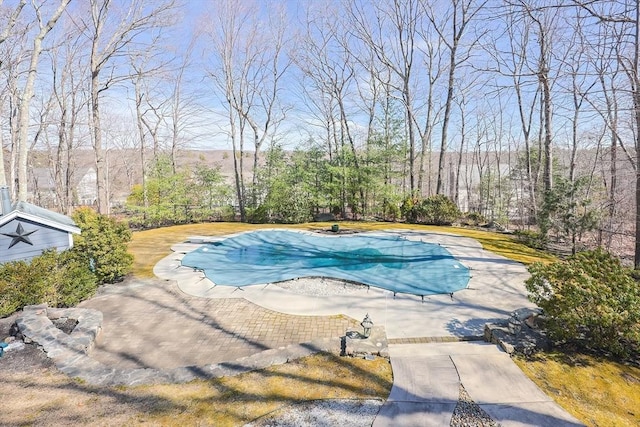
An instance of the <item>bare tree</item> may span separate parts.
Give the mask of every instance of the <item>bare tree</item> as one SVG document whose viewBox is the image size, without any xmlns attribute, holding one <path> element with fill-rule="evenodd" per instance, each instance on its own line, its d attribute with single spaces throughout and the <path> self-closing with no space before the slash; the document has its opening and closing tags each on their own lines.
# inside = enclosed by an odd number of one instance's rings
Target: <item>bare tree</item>
<svg viewBox="0 0 640 427">
<path fill-rule="evenodd" d="M 182 55 L 177 55 L 177 66 L 164 76 L 170 82 L 170 86 L 166 116 L 169 123 L 170 155 L 173 172 L 176 173 L 177 169 L 177 162 L 178 150 L 187 144 L 190 140 L 196 136 L 196 129 L 200 127 L 204 124 L 203 119 L 196 119 L 202 116 L 204 111 L 197 99 L 197 94 L 189 91 L 187 86 L 189 69 L 192 67 L 191 61 L 191 57 L 195 42 L 195 38 L 192 38 Z"/>
<path fill-rule="evenodd" d="M 251 202 L 255 207 L 257 200 L 257 170 L 260 151 L 265 141 L 272 136 L 279 123 L 284 119 L 286 111 L 281 102 L 282 79 L 289 65 L 284 49 L 286 27 L 282 10 L 273 9 L 266 20 L 260 16 L 258 3 L 237 3 L 233 1 L 223 1 L 218 4 L 215 12 L 214 25 L 208 29 L 208 35 L 212 43 L 212 53 L 215 61 L 208 73 L 224 97 L 229 121 L 229 132 L 234 152 L 234 165 L 237 196 L 242 220 L 246 220 L 245 205 L 247 201 L 243 169 L 245 142 L 248 132 L 253 143 L 253 156 Z M 271 31 L 258 31 L 260 27 L 269 27 Z"/>
<path fill-rule="evenodd" d="M 147 180 L 147 152 L 149 148 L 146 142 L 148 136 L 151 141 L 152 162 L 156 162 L 160 154 L 160 131 L 165 122 L 165 118 L 163 110 L 165 104 L 169 104 L 169 100 L 158 87 L 161 83 L 158 78 L 162 70 L 169 65 L 169 61 L 161 59 L 156 49 L 152 48 L 145 52 L 134 52 L 130 57 L 131 73 L 134 89 L 134 100 L 137 130 L 140 141 L 139 148 L 140 161 L 142 166 L 142 180 L 143 206 L 148 209 Z M 151 45 L 156 46 L 159 40 L 155 37 L 155 41 Z"/>
<path fill-rule="evenodd" d="M 608 174 L 603 173 L 602 181 L 607 191 L 607 217 L 603 224 L 607 231 L 606 242 L 607 249 L 611 246 L 614 227 L 614 223 L 624 221 L 624 217 L 618 214 L 619 206 L 618 166 L 621 149 L 630 165 L 635 167 L 635 160 L 626 145 L 621 128 L 623 127 L 620 104 L 625 102 L 624 98 L 626 94 L 624 76 L 617 52 L 621 43 L 620 34 L 616 34 L 601 26 L 595 28 L 598 43 L 586 44 L 590 49 L 590 66 L 594 72 L 601 96 L 585 98 L 595 112 L 600 116 L 604 125 L 601 136 L 596 139 L 599 143 L 607 133 L 609 142 L 608 159 L 600 159 L 603 167 L 608 163 Z"/>
<path fill-rule="evenodd" d="M 455 87 L 455 75 L 457 67 L 469 59 L 471 49 L 475 46 L 480 36 L 479 35 L 467 45 L 466 50 L 459 52 L 460 48 L 465 48 L 462 44 L 462 39 L 470 23 L 483 8 L 487 1 L 478 2 L 474 0 L 451 0 L 450 7 L 442 20 L 438 19 L 442 14 L 427 3 L 424 4 L 424 11 L 447 49 L 449 54 L 448 69 L 447 92 L 443 116 L 436 188 L 436 194 L 443 194 L 444 186 L 444 178 L 445 156 L 448 144 L 448 132 Z"/>
<path fill-rule="evenodd" d="M 442 43 L 439 37 L 435 38 L 431 37 L 433 30 L 429 29 L 425 29 L 420 33 L 423 40 L 421 49 L 424 57 L 424 65 L 428 82 L 426 91 L 427 91 L 425 102 L 424 122 L 423 126 L 416 125 L 420 134 L 421 146 L 419 164 L 418 182 L 417 187 L 421 192 L 424 191 L 425 159 L 428 155 L 428 161 L 426 173 L 427 187 L 426 196 L 433 195 L 432 187 L 433 163 L 433 146 L 432 135 L 442 109 L 436 104 L 436 86 L 442 75 L 445 70 L 442 63 L 443 59 Z"/>
<path fill-rule="evenodd" d="M 351 15 L 359 37 L 371 50 L 380 63 L 394 74 L 395 79 L 388 81 L 392 88 L 399 93 L 405 110 L 407 131 L 409 143 L 408 155 L 409 175 L 409 190 L 413 194 L 416 188 L 415 166 L 416 152 L 416 121 L 413 108 L 414 98 L 412 91 L 414 83 L 412 73 L 417 35 L 418 18 L 420 14 L 420 6 L 417 0 L 395 0 L 391 3 L 385 3 L 375 4 L 373 10 L 375 22 L 369 22 L 367 8 L 353 3 Z"/>
<path fill-rule="evenodd" d="M 364 202 L 363 191 L 360 174 L 356 172 L 353 178 L 356 186 L 349 186 L 346 170 L 352 164 L 357 172 L 360 164 L 358 148 L 351 118 L 352 111 L 356 108 L 351 100 L 357 98 L 356 69 L 358 62 L 355 58 L 353 49 L 349 45 L 349 35 L 345 30 L 344 22 L 326 14 L 326 11 L 321 11 L 307 17 L 304 32 L 293 55 L 295 62 L 302 72 L 307 96 L 312 108 L 319 113 L 326 132 L 326 138 L 330 159 L 336 166 L 335 173 L 331 175 L 330 180 L 339 180 L 339 200 L 332 206 L 340 206 L 341 215 L 345 217 L 349 195 L 353 200 L 358 193 L 360 197 L 360 203 Z M 352 207 L 364 209 L 364 205 Z M 352 159 L 347 159 L 350 153 Z"/>
<path fill-rule="evenodd" d="M 616 59 L 627 77 L 628 83 L 628 93 L 633 106 L 632 113 L 634 132 L 634 146 L 636 154 L 640 152 L 640 5 L 636 1 L 631 8 L 624 2 L 619 2 L 573 0 L 575 5 L 584 9 L 595 19 L 595 24 L 601 26 L 617 35 L 626 35 L 619 38 L 621 44 L 616 47 Z M 640 156 L 636 155 L 633 164 L 635 175 L 635 235 L 634 264 L 636 269 L 640 269 Z"/>
<path fill-rule="evenodd" d="M 552 186 L 553 170 L 552 89 L 560 67 L 553 63 L 553 45 L 556 35 L 557 18 L 553 8 L 546 6 L 543 2 L 519 0 L 515 1 L 506 0 L 507 11 L 502 14 L 504 29 L 509 38 L 510 48 L 505 50 L 495 43 L 491 53 L 496 58 L 496 71 L 501 75 L 511 79 L 511 90 L 515 93 L 518 116 L 524 144 L 524 161 L 519 172 L 526 179 L 519 181 L 527 183 L 520 191 L 528 194 L 529 200 L 528 208 L 530 219 L 538 220 L 540 215 L 539 202 L 539 178 L 542 174 L 543 193 L 547 194 Z M 538 113 L 538 136 L 534 137 L 536 108 Z M 546 224 L 544 217 L 539 223 Z"/>
<path fill-rule="evenodd" d="M 455 204 L 459 206 L 460 197 L 460 177 L 464 153 L 466 149 L 465 144 L 467 140 L 467 100 L 464 93 L 455 101 L 460 111 L 460 146 L 459 146 L 457 163 L 455 171 L 455 181 L 452 193 L 453 195 L 452 199 Z"/>
<path fill-rule="evenodd" d="M 534 147 L 534 136 L 533 138 L 535 112 L 540 102 L 540 85 L 536 83 L 536 75 L 529 70 L 528 62 L 532 31 L 530 22 L 521 20 L 521 16 L 510 9 L 503 15 L 505 29 L 509 42 L 509 49 L 503 51 L 495 41 L 489 52 L 494 57 L 496 65 L 495 71 L 500 75 L 509 79 L 508 88 L 514 92 L 516 100 L 516 109 L 524 146 L 524 179 L 518 180 L 526 185 L 521 186 L 520 193 L 528 195 L 526 207 L 520 210 L 533 220 L 537 219 L 538 206 L 537 199 L 540 164 L 533 159 L 534 150 L 540 152 L 539 147 Z M 529 90 L 532 86 L 535 90 Z"/>
<path fill-rule="evenodd" d="M 27 159 L 29 148 L 27 141 L 28 136 L 30 104 L 34 94 L 34 87 L 39 59 L 43 49 L 43 42 L 45 38 L 53 28 L 71 0 L 61 0 L 58 6 L 52 13 L 49 19 L 45 22 L 42 16 L 42 5 L 38 6 L 34 5 L 35 13 L 39 30 L 33 41 L 30 61 L 27 73 L 27 79 L 21 92 L 19 110 L 18 136 L 16 141 L 18 148 L 18 200 L 23 201 L 27 201 L 27 188 L 28 184 L 27 169 Z"/>
<path fill-rule="evenodd" d="M 552 28 L 555 24 L 552 22 L 555 14 L 553 10 L 543 7 L 539 7 L 524 0 L 518 0 L 517 5 L 525 16 L 533 22 L 534 32 L 538 45 L 538 51 L 536 56 L 537 62 L 536 66 L 532 68 L 538 79 L 541 90 L 541 133 L 544 128 L 543 146 L 544 150 L 543 183 L 545 195 L 551 190 L 553 182 L 553 176 L 552 169 L 553 161 L 552 138 L 553 134 L 552 129 L 552 105 L 551 94 L 550 67 L 552 47 Z"/>
<path fill-rule="evenodd" d="M 159 3 L 148 0 L 131 0 L 123 10 L 111 0 L 90 0 L 89 20 L 82 19 L 85 34 L 91 42 L 90 61 L 91 128 L 97 179 L 97 192 L 98 212 L 107 214 L 110 210 L 107 190 L 106 161 L 102 138 L 100 99 L 102 93 L 127 77 L 127 72 L 117 72 L 117 59 L 124 57 L 135 49 L 143 50 L 145 45 L 135 45 L 142 42 L 142 34 L 147 30 L 169 25 L 174 3 L 170 0 Z M 104 76 L 105 70 L 109 75 Z"/>
<path fill-rule="evenodd" d="M 6 24 L 3 25 L 4 29 L 0 33 L 0 47 L 4 43 L 11 34 L 12 31 L 15 26 L 19 16 L 26 3 L 26 0 L 21 0 L 15 7 L 9 16 L 8 16 Z M 0 186 L 5 186 L 7 185 L 5 168 L 4 163 L 4 151 L 3 146 L 0 139 Z M 0 61 L 0 70 L 3 65 L 3 61 Z M 4 1 L 0 0 L 0 7 Z"/>
<path fill-rule="evenodd" d="M 246 221 L 244 169 L 243 165 L 244 157 L 244 129 L 246 125 L 244 116 L 236 114 L 243 99 L 243 89 L 236 72 L 235 55 L 241 55 L 238 51 L 240 49 L 242 30 L 248 18 L 246 12 L 241 11 L 239 5 L 235 9 L 229 1 L 218 4 L 219 8 L 216 12 L 217 25 L 209 30 L 209 36 L 213 44 L 213 52 L 216 56 L 216 61 L 209 73 L 215 85 L 222 95 L 225 102 L 226 115 L 229 121 L 228 134 L 232 144 L 234 171 L 234 179 L 237 201 L 240 212 L 241 221 Z M 240 68 L 241 78 L 247 73 L 246 68 Z"/>
<path fill-rule="evenodd" d="M 82 40 L 66 31 L 63 35 L 64 43 L 57 42 L 55 47 L 50 50 L 50 59 L 52 80 L 51 85 L 51 96 L 57 116 L 51 117 L 48 122 L 55 123 L 56 131 L 53 143 L 48 146 L 50 157 L 49 163 L 54 177 L 57 205 L 60 211 L 66 214 L 70 213 L 74 201 L 74 178 L 76 173 L 75 152 L 81 145 L 81 138 L 77 138 L 84 128 L 82 115 L 88 105 L 86 72 L 81 72 L 83 64 L 82 57 Z"/>
</svg>

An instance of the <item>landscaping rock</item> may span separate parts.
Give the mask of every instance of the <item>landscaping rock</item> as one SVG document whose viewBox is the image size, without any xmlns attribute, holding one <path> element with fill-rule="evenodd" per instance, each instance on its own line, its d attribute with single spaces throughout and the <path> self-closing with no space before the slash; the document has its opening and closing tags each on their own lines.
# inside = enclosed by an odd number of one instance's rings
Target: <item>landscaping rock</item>
<svg viewBox="0 0 640 427">
<path fill-rule="evenodd" d="M 544 350 L 550 348 L 550 343 L 544 331 L 538 327 L 541 323 L 541 310 L 528 308 L 525 308 L 514 311 L 509 319 L 503 322 L 489 323 L 485 325 L 484 336 L 485 341 L 499 345 L 503 350 L 509 354 L 516 353 L 526 355 L 530 355 L 540 350 Z"/>
<path fill-rule="evenodd" d="M 24 342 L 20 341 L 13 341 L 3 350 L 6 352 L 19 350 L 23 350 L 25 347 L 25 346 Z"/>
<path fill-rule="evenodd" d="M 369 337 L 365 338 L 362 336 L 360 331 L 351 330 L 346 332 L 345 336 L 343 339 L 343 355 L 355 357 L 364 357 L 368 355 L 375 355 L 383 357 L 389 357 L 388 343 L 385 330 L 383 326 L 374 326 Z"/>
</svg>

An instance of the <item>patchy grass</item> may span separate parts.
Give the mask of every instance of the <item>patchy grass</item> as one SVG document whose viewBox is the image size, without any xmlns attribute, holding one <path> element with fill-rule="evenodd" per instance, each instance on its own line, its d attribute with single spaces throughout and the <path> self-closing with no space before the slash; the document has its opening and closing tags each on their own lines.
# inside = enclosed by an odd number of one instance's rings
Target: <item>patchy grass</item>
<svg viewBox="0 0 640 427">
<path fill-rule="evenodd" d="M 515 358 L 515 361 L 525 374 L 567 411 L 588 426 L 640 426 L 640 368 L 608 360 L 585 355 L 558 353 L 538 354 L 534 359 Z"/>
<path fill-rule="evenodd" d="M 210 381 L 198 381 L 179 386 L 155 386 L 148 388 L 162 400 L 170 402 L 172 407 L 185 409 L 176 417 L 174 411 L 167 412 L 162 408 L 149 414 L 144 421 L 166 425 L 195 425 L 236 426 L 249 422 L 283 407 L 301 402 L 328 399 L 386 399 L 391 389 L 392 379 L 390 363 L 386 359 L 378 358 L 374 361 L 352 358 L 346 358 L 328 354 L 320 354 L 281 365 L 232 377 L 227 377 Z M 148 393 L 147 388 L 143 387 L 138 390 L 143 393 Z"/>
<path fill-rule="evenodd" d="M 0 393 L 3 409 L 0 413 L 0 425 L 141 425 L 182 426 L 186 425 L 239 426 L 282 407 L 305 401 L 340 398 L 361 399 L 386 399 L 391 389 L 392 377 L 390 362 L 382 357 L 372 361 L 334 356 L 330 354 L 317 354 L 293 362 L 235 376 L 206 381 L 194 381 L 186 384 L 127 387 L 97 387 L 88 385 L 57 372 L 11 375 L 0 373 Z"/>
</svg>

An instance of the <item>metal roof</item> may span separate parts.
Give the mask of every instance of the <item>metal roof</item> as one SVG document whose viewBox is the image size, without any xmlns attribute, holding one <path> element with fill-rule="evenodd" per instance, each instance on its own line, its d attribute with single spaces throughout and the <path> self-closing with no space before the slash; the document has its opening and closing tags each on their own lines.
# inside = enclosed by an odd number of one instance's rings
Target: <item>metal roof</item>
<svg viewBox="0 0 640 427">
<path fill-rule="evenodd" d="M 71 233 L 80 234 L 81 230 L 70 217 L 37 206 L 26 202 L 18 202 L 14 204 L 12 211 L 4 215 L 0 216 L 0 226 L 1 226 L 17 217 L 28 220 Z"/>
</svg>

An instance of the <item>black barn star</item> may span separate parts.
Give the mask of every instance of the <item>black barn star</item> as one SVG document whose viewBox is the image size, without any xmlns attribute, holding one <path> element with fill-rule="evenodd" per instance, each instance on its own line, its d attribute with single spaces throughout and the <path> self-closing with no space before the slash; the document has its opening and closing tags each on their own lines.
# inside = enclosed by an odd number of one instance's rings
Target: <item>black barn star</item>
<svg viewBox="0 0 640 427">
<path fill-rule="evenodd" d="M 29 236 L 37 231 L 37 229 L 29 232 L 25 232 L 23 227 L 21 223 L 18 223 L 15 233 L 0 233 L 5 236 L 12 238 L 12 241 L 8 248 L 9 249 L 18 243 L 23 242 L 30 245 L 34 245 L 31 241 L 28 236 Z"/>
</svg>

